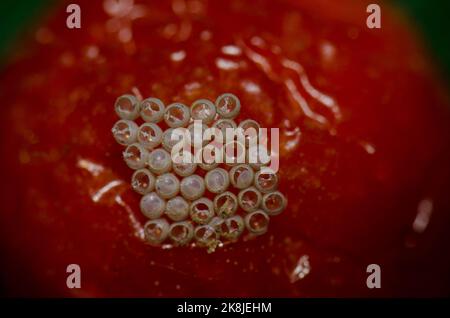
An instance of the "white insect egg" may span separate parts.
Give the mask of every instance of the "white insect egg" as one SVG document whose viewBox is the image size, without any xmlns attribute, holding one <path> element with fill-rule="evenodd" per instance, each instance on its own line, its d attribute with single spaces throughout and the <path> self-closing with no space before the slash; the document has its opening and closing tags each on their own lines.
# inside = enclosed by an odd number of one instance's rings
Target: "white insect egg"
<svg viewBox="0 0 450 318">
<path fill-rule="evenodd" d="M 166 174 L 159 175 L 156 179 L 155 185 L 155 189 L 159 196 L 165 199 L 169 199 L 174 197 L 178 194 L 180 187 L 180 183 L 177 177 L 172 173 L 164 173 Z"/>
<path fill-rule="evenodd" d="M 206 99 L 199 99 L 192 104 L 190 109 L 191 113 L 191 117 L 195 120 L 200 120 L 204 123 L 207 124 L 211 123 L 214 119 L 216 114 L 216 108 L 213 102 L 210 101 Z"/>
<path fill-rule="evenodd" d="M 271 160 L 269 151 L 268 150 L 263 144 L 260 144 L 256 146 L 251 146 L 248 148 L 247 157 L 247 163 L 250 163 L 250 166 L 255 170 L 260 170 L 261 167 L 269 164 Z"/>
<path fill-rule="evenodd" d="M 147 160 L 149 155 L 147 150 L 141 145 L 137 143 L 133 143 L 126 148 L 123 153 L 123 157 L 126 164 L 132 169 L 140 169 L 145 167 Z"/>
<path fill-rule="evenodd" d="M 169 237 L 175 245 L 180 246 L 185 245 L 190 242 L 193 237 L 194 233 L 194 228 L 192 224 L 190 222 L 186 221 L 182 221 L 180 222 L 175 222 L 170 225 L 169 232 Z"/>
<path fill-rule="evenodd" d="M 189 123 L 190 117 L 190 111 L 188 107 L 183 104 L 179 103 L 174 103 L 170 105 L 165 109 L 164 118 L 165 123 L 170 127 L 175 128 L 181 127 L 185 127 Z"/>
<path fill-rule="evenodd" d="M 278 185 L 278 176 L 276 173 L 269 169 L 263 173 L 260 171 L 255 172 L 254 183 L 255 186 L 260 192 L 265 193 L 271 192 L 277 189 Z"/>
<path fill-rule="evenodd" d="M 147 217 L 151 219 L 155 219 L 160 218 L 164 211 L 166 203 L 165 200 L 160 197 L 157 193 L 153 192 L 152 192 L 145 195 L 141 198 L 140 204 L 140 208 L 143 214 Z"/>
<path fill-rule="evenodd" d="M 214 208 L 217 215 L 221 217 L 228 217 L 234 215 L 238 207 L 238 200 L 235 194 L 231 192 L 227 191 L 225 192 L 215 196 L 213 203 L 214 203 Z"/>
<path fill-rule="evenodd" d="M 180 176 L 185 177 L 192 175 L 195 171 L 197 167 L 197 165 L 194 161 L 194 159 L 192 153 L 183 151 L 182 153 L 176 153 L 173 157 L 173 161 L 172 165 L 174 172 Z"/>
<path fill-rule="evenodd" d="M 139 115 L 139 103 L 136 97 L 132 95 L 128 94 L 126 94 L 117 98 L 115 104 L 115 111 L 118 116 L 123 119 L 131 120 L 135 120 Z"/>
<path fill-rule="evenodd" d="M 205 188 L 204 179 L 198 175 L 194 174 L 187 177 L 183 178 L 180 184 L 180 191 L 183 197 L 188 200 L 195 200 L 202 197 L 205 191 Z"/>
<path fill-rule="evenodd" d="M 194 236 L 199 245 L 202 246 L 212 247 L 216 244 L 219 237 L 218 234 L 214 228 L 209 225 L 205 224 L 207 225 L 203 225 L 197 226 L 194 230 Z"/>
<path fill-rule="evenodd" d="M 135 171 L 132 176 L 131 181 L 132 188 L 138 193 L 143 195 L 152 191 L 153 191 L 155 183 L 155 178 L 152 173 L 148 170 L 144 168 Z"/>
<path fill-rule="evenodd" d="M 244 145 L 238 141 L 237 140 L 233 140 L 226 143 L 223 148 L 224 162 L 229 166 L 234 166 L 238 164 L 245 163 L 246 161 L 246 149 Z"/>
<path fill-rule="evenodd" d="M 164 149 L 170 153 L 171 152 L 173 147 L 177 144 L 178 140 L 173 139 L 172 136 L 174 130 L 173 128 L 169 128 L 163 132 L 162 141 L 162 145 Z"/>
<path fill-rule="evenodd" d="M 235 188 L 239 189 L 243 189 L 247 188 L 251 186 L 254 180 L 254 172 L 252 168 L 248 165 L 244 164 L 240 164 L 231 168 L 229 172 L 229 175 L 231 183 Z"/>
<path fill-rule="evenodd" d="M 198 166 L 202 169 L 206 171 L 207 171 L 211 170 L 215 168 L 219 165 L 219 161 L 224 161 L 220 158 L 224 156 L 222 156 L 222 151 L 216 145 L 212 144 L 209 144 L 204 147 L 198 150 L 195 155 L 195 161 L 198 162 Z M 217 159 L 215 152 L 217 151 L 218 152 Z"/>
<path fill-rule="evenodd" d="M 140 104 L 140 114 L 143 120 L 147 122 L 156 123 L 160 122 L 163 118 L 165 110 L 165 108 L 164 104 L 160 99 L 154 98 L 148 98 L 143 100 Z"/>
<path fill-rule="evenodd" d="M 238 128 L 242 129 L 242 133 L 244 134 L 245 138 L 245 145 L 248 149 L 248 147 L 257 145 L 259 140 L 260 132 L 261 127 L 260 127 L 259 123 L 254 120 L 248 119 L 239 123 Z"/>
<path fill-rule="evenodd" d="M 215 193 L 219 193 L 223 192 L 228 188 L 229 184 L 229 179 L 228 172 L 225 170 L 221 168 L 215 168 L 215 169 L 208 171 L 205 176 L 205 183 L 206 187 L 210 192 Z"/>
<path fill-rule="evenodd" d="M 195 222 L 199 224 L 206 224 L 213 218 L 214 214 L 213 202 L 210 200 L 206 198 L 201 198 L 191 203 L 190 209 L 190 213 L 191 219 Z"/>
<path fill-rule="evenodd" d="M 224 226 L 224 220 L 222 217 L 214 216 L 210 221 L 208 224 L 210 226 L 214 228 L 217 233 L 221 233 L 222 229 L 222 226 Z"/>
<path fill-rule="evenodd" d="M 281 192 L 277 191 L 269 193 L 263 195 L 261 205 L 263 210 L 269 215 L 277 215 L 281 213 L 287 205 L 287 201 L 285 197 Z"/>
<path fill-rule="evenodd" d="M 249 232 L 255 235 L 260 235 L 266 233 L 268 228 L 269 222 L 270 220 L 268 215 L 262 211 L 261 210 L 257 210 L 248 214 L 244 217 L 244 221 L 245 225 Z"/>
<path fill-rule="evenodd" d="M 143 123 L 139 128 L 137 136 L 138 141 L 146 148 L 148 149 L 152 149 L 156 147 L 161 143 L 163 135 L 163 133 L 161 129 L 157 124 L 151 123 Z"/>
<path fill-rule="evenodd" d="M 200 163 L 198 164 L 201 169 L 208 171 L 213 169 L 217 167 L 218 165 L 218 163 L 209 163 L 211 164 L 205 163 Z"/>
<path fill-rule="evenodd" d="M 221 117 L 229 119 L 233 119 L 234 118 L 239 114 L 241 105 L 239 99 L 234 95 L 230 93 L 226 93 L 221 95 L 217 98 L 215 103 L 217 112 Z"/>
<path fill-rule="evenodd" d="M 149 221 L 145 223 L 144 228 L 145 237 L 148 242 L 152 244 L 157 245 L 163 242 L 167 237 L 169 233 L 170 224 L 164 219 L 156 219 L 154 220 L 149 220 Z"/>
<path fill-rule="evenodd" d="M 243 231 L 245 227 L 244 221 L 242 217 L 238 215 L 233 216 L 225 219 L 224 222 L 222 226 L 221 235 L 226 238 L 231 240 L 235 240 L 236 239 L 240 236 Z"/>
<path fill-rule="evenodd" d="M 244 211 L 248 212 L 252 212 L 258 209 L 261 203 L 262 199 L 262 194 L 254 187 L 250 187 L 240 191 L 238 195 L 238 201 L 239 205 Z"/>
<path fill-rule="evenodd" d="M 195 123 L 193 123 L 189 125 L 187 129 L 189 130 L 189 143 L 191 146 L 195 146 L 200 147 L 206 145 L 209 141 L 205 139 L 203 137 L 205 130 L 209 127 L 204 124 L 199 125 Z"/>
<path fill-rule="evenodd" d="M 134 121 L 126 120 L 121 119 L 115 123 L 112 129 L 111 129 L 113 136 L 118 144 L 125 145 L 129 145 L 136 142 L 137 138 L 138 126 Z"/>
<path fill-rule="evenodd" d="M 148 155 L 148 164 L 149 168 L 153 173 L 158 174 L 162 174 L 169 171 L 171 169 L 172 165 L 172 160 L 170 154 L 166 151 L 163 149 L 159 148 L 154 150 Z"/>
<path fill-rule="evenodd" d="M 180 129 L 184 129 L 186 128 L 177 128 L 177 134 L 174 128 L 169 128 L 163 132 L 162 141 L 162 145 L 165 150 L 169 152 L 171 152 L 174 146 L 178 143 L 182 141 L 183 141 L 183 144 L 189 145 L 189 138 L 187 134 L 178 134 L 180 133 Z"/>
<path fill-rule="evenodd" d="M 165 214 L 172 220 L 175 221 L 181 221 L 186 219 L 189 215 L 189 203 L 183 198 L 179 196 L 177 196 L 167 201 Z"/>
<path fill-rule="evenodd" d="M 227 128 L 229 133 L 230 134 L 234 134 L 237 127 L 237 125 L 235 121 L 231 119 L 218 119 L 212 126 L 212 127 L 220 130 L 222 134 L 223 138 L 223 140 L 226 140 L 227 132 Z"/>
</svg>

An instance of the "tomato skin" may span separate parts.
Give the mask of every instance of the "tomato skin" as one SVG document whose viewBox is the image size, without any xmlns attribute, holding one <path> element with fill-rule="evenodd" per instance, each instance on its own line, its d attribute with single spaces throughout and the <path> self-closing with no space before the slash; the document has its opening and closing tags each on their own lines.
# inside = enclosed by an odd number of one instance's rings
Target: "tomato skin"
<svg viewBox="0 0 450 318">
<path fill-rule="evenodd" d="M 138 3 L 133 12 L 141 18 L 112 17 L 113 8 L 102 6 L 102 2 L 78 1 L 82 11 L 82 29 L 72 30 L 65 28 L 65 4 L 57 7 L 0 75 L 2 176 L 0 221 L 2 280 L 6 295 L 98 297 L 251 296 L 303 297 L 326 296 L 449 296 L 449 258 L 446 246 L 446 233 L 450 228 L 449 101 L 415 35 L 396 12 L 384 5 L 382 30 L 370 30 L 365 27 L 367 1 L 333 1 L 183 1 Z M 181 248 L 163 249 L 146 245 L 141 236 L 144 219 L 139 210 L 139 196 L 130 189 L 129 182 L 132 173 L 121 160 L 122 147 L 115 143 L 109 130 L 117 119 L 112 107 L 116 96 L 129 92 L 158 97 L 166 103 L 180 101 L 188 104 L 199 98 L 213 99 L 227 91 L 241 97 L 243 118 L 257 119 L 264 127 L 280 127 L 281 188 L 290 202 L 286 211 L 271 220 L 268 234 L 229 245 L 209 255 L 202 249 Z M 366 287 L 366 266 L 373 263 L 382 265 L 382 289 L 373 291 Z M 82 266 L 82 289 L 66 288 L 66 267 L 73 263 Z M 412 227 L 424 200 L 433 204 L 429 224 L 420 233 Z M 293 274 L 300 258 L 307 255 L 312 270 L 302 280 Z M 116 25 L 129 28 L 130 33 L 117 32 Z M 108 191 L 101 192 L 114 181 L 122 182 Z"/>
</svg>

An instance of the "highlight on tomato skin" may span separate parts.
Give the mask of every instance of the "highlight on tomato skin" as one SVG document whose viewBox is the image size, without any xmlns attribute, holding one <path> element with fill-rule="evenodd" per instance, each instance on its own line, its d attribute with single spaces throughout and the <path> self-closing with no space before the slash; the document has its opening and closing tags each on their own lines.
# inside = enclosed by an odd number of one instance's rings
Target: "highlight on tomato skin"
<svg viewBox="0 0 450 318">
<path fill-rule="evenodd" d="M 0 73 L 0 150 L 1 156 L 0 215 L 0 280 L 2 296 L 56 297 L 422 297 L 449 296 L 450 257 L 447 252 L 447 233 L 450 229 L 450 165 L 450 105 L 448 91 L 437 74 L 438 67 L 415 28 L 399 9 L 383 2 L 381 29 L 369 29 L 366 24 L 369 1 L 243 0 L 218 1 L 194 0 L 146 1 L 80 1 L 81 29 L 66 27 L 68 1 L 55 4 L 28 32 L 26 37 L 10 53 Z M 288 200 L 284 211 L 272 218 L 264 235 L 243 235 L 236 241 L 216 248 L 212 254 L 198 247 L 149 244 L 144 235 L 147 218 L 140 210 L 141 196 L 130 185 L 134 173 L 121 158 L 128 136 L 113 136 L 111 128 L 125 126 L 137 131 L 139 124 L 119 122 L 114 105 L 118 97 L 126 94 L 139 101 L 153 96 L 167 105 L 178 103 L 189 105 L 202 98 L 213 102 L 225 92 L 240 97 L 240 112 L 235 122 L 250 118 L 266 128 L 280 128 L 280 165 L 277 178 L 279 190 Z M 375 263 L 381 268 L 381 288 L 367 288 L 367 267 Z M 68 265 L 77 263 L 81 271 L 81 288 L 67 288 Z M 156 222 L 163 229 L 169 224 Z"/>
</svg>

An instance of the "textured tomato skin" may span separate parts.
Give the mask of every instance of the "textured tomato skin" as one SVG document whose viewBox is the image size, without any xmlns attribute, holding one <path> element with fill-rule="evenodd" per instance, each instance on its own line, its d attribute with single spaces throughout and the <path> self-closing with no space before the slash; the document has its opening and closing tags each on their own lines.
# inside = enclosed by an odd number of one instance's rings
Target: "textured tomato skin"
<svg viewBox="0 0 450 318">
<path fill-rule="evenodd" d="M 0 76 L 1 98 L 1 214 L 1 278 L 6 295 L 106 297 L 129 296 L 276 296 L 299 297 L 324 296 L 449 296 L 449 259 L 446 243 L 450 228 L 449 173 L 450 118 L 448 98 L 435 76 L 421 45 L 400 16 L 384 5 L 381 30 L 369 30 L 366 26 L 366 1 L 228 1 L 153 1 L 136 5 L 131 14 L 114 19 L 99 1 L 77 1 L 82 9 L 82 29 L 66 29 L 65 4 L 55 8 L 22 48 L 17 50 Z M 121 147 L 114 142 L 109 130 L 117 119 L 112 107 L 116 96 L 128 92 L 157 97 L 166 102 L 180 101 L 188 104 L 198 98 L 214 98 L 225 91 L 239 95 L 243 106 L 241 116 L 256 119 L 265 127 L 280 127 L 281 188 L 289 200 L 288 209 L 272 220 L 267 235 L 231 244 L 209 255 L 202 249 L 181 248 L 165 249 L 146 245 L 141 235 L 144 218 L 139 211 L 139 196 L 128 186 L 131 172 L 121 160 Z M 372 291 L 366 287 L 366 266 L 373 263 L 382 265 L 382 289 Z M 431 219 L 422 234 L 411 228 L 424 200 L 433 204 Z M 73 263 L 82 266 L 82 289 L 66 288 L 66 266 Z M 293 274 L 300 257 L 307 255 L 312 270 L 302 279 Z M 116 25 L 130 27 L 129 32 L 117 32 Z"/>
</svg>

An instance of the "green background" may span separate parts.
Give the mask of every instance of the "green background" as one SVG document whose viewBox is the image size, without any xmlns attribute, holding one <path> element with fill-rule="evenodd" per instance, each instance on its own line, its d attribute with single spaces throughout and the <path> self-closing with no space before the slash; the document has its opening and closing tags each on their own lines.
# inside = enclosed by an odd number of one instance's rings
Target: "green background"
<svg viewBox="0 0 450 318">
<path fill-rule="evenodd" d="M 448 34 L 450 23 L 450 0 L 390 0 L 395 4 L 405 9 L 410 16 L 412 21 L 415 21 L 418 27 L 422 32 L 427 43 L 439 64 L 443 77 L 447 78 L 447 83 L 450 83 L 450 34 Z M 4 56 L 17 36 L 38 18 L 41 13 L 45 12 L 45 8 L 57 0 L 28 1 L 22 0 L 0 0 L 0 59 Z M 374 1 L 376 4 L 382 1 Z"/>
</svg>

